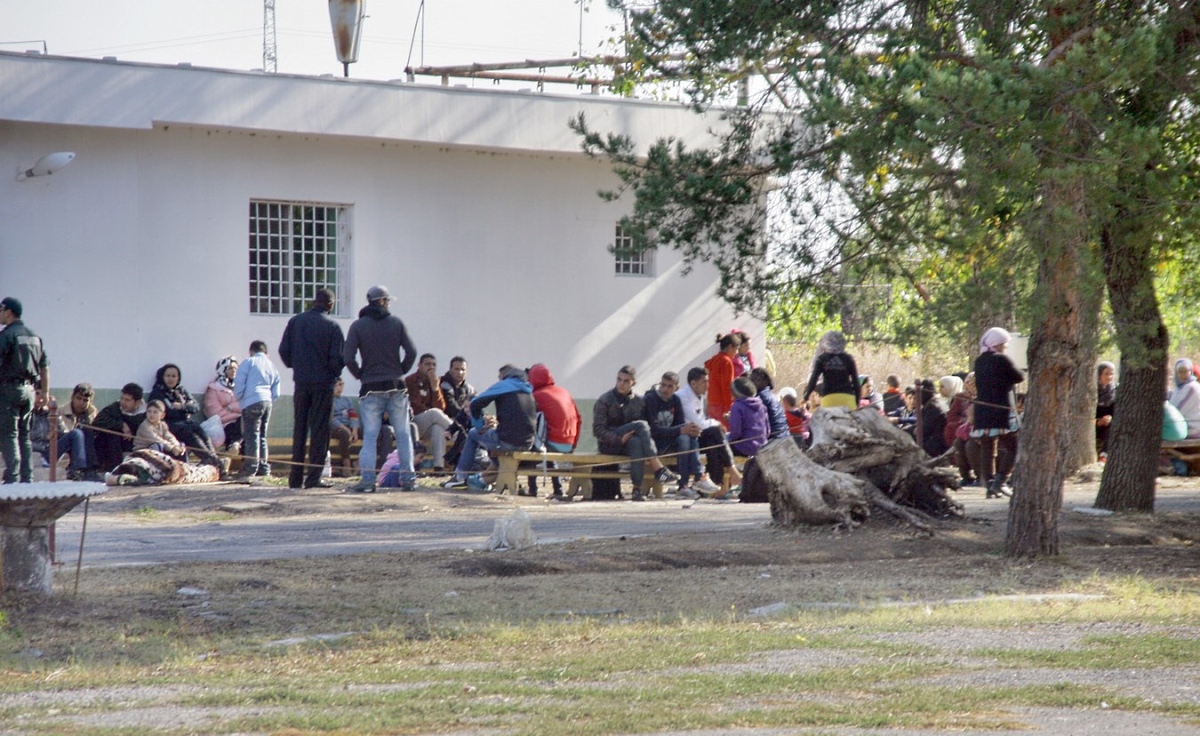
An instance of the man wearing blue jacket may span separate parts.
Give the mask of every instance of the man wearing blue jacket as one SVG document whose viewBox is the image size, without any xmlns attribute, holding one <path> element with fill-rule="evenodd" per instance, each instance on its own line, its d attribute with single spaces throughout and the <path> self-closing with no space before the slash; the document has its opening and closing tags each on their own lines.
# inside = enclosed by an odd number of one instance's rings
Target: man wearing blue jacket
<svg viewBox="0 0 1200 736">
<path fill-rule="evenodd" d="M 454 477 L 443 486 L 460 489 L 468 487 L 468 476 L 473 469 L 474 458 L 478 449 L 523 451 L 533 448 L 536 426 L 537 405 L 533 397 L 533 389 L 527 378 L 526 372 L 511 365 L 505 365 L 499 372 L 500 380 L 470 402 L 470 411 L 473 427 L 470 431 L 456 467 Z M 484 416 L 483 409 L 493 402 L 497 405 L 495 416 Z M 478 489 L 486 488 L 481 482 Z"/>
</svg>

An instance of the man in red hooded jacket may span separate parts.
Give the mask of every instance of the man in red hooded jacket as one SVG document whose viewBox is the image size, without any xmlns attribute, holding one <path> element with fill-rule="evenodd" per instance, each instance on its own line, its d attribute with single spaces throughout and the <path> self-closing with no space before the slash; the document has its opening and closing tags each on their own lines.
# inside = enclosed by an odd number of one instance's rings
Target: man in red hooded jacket
<svg viewBox="0 0 1200 736">
<path fill-rule="evenodd" d="M 539 412 L 543 415 L 546 426 L 546 440 L 547 449 L 555 452 L 572 453 L 577 445 L 582 423 L 582 418 L 572 397 L 566 389 L 556 384 L 548 368 L 543 364 L 537 364 L 529 369 L 529 379 L 533 389 L 533 396 Z M 562 498 L 561 481 L 556 475 L 552 480 L 554 497 Z M 536 494 L 536 478 L 530 475 L 530 491 Z"/>
</svg>

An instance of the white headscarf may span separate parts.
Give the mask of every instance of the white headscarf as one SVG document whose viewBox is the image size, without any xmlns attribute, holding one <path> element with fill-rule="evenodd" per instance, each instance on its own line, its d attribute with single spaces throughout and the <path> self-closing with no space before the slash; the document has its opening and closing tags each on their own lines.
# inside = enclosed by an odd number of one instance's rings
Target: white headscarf
<svg viewBox="0 0 1200 736">
<path fill-rule="evenodd" d="M 981 339 L 979 344 L 980 354 L 991 352 L 997 352 L 997 348 L 1007 343 L 1011 340 L 1011 336 L 1009 332 L 999 327 L 992 327 L 985 332 Z"/>
<path fill-rule="evenodd" d="M 939 384 L 942 395 L 947 398 L 952 398 L 963 391 L 964 381 L 957 376 L 951 375 L 940 377 Z"/>
<path fill-rule="evenodd" d="M 226 372 L 226 368 L 231 365 L 237 366 L 238 362 L 235 356 L 231 355 L 221 358 L 216 365 L 216 381 L 227 388 L 234 388 L 234 380 L 227 377 Z"/>
</svg>

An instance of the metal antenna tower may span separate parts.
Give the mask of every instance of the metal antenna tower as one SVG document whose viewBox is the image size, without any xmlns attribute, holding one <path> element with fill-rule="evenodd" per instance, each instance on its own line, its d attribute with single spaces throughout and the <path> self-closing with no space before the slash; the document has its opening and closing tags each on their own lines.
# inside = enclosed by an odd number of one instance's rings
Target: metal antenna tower
<svg viewBox="0 0 1200 736">
<path fill-rule="evenodd" d="M 275 0 L 264 0 L 263 11 L 263 70 L 267 73 L 275 73 L 277 69 L 277 56 L 275 10 Z"/>
</svg>

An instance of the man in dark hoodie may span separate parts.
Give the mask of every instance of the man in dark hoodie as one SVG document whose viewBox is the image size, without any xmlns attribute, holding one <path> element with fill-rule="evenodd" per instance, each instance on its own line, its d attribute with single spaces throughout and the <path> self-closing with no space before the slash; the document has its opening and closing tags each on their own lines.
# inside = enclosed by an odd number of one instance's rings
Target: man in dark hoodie
<svg viewBox="0 0 1200 736">
<path fill-rule="evenodd" d="M 377 467 L 376 444 L 385 411 L 390 425 L 394 429 L 399 463 L 399 487 L 402 492 L 415 490 L 415 478 L 412 441 L 409 428 L 409 399 L 404 380 L 416 357 L 416 350 L 402 321 L 387 310 L 392 296 L 384 285 L 370 287 L 367 294 L 368 305 L 359 311 L 359 318 L 349 327 L 343 355 L 347 369 L 361 382 L 359 411 L 363 429 L 363 438 L 359 461 L 362 478 L 350 491 L 370 493 L 375 491 Z M 362 357 L 361 367 L 356 357 L 360 352 Z"/>
<path fill-rule="evenodd" d="M 533 389 L 524 371 L 511 365 L 506 365 L 499 370 L 500 380 L 470 402 L 470 411 L 473 427 L 468 434 L 453 477 L 443 487 L 460 489 L 469 487 L 468 476 L 472 470 L 477 449 L 522 451 L 532 449 L 535 437 L 537 406 L 533 397 Z M 496 406 L 495 417 L 484 417 L 483 408 L 494 402 Z M 482 490 L 487 486 L 477 483 L 475 488 Z"/>
<path fill-rule="evenodd" d="M 328 450 L 334 386 L 344 367 L 342 353 L 344 338 L 340 326 L 329 315 L 336 301 L 332 289 L 317 289 L 311 309 L 290 319 L 282 337 L 278 353 L 284 365 L 293 370 L 294 388 L 293 398 L 294 416 L 291 466 L 289 476 L 289 488 L 329 487 L 320 479 Z M 308 464 L 304 465 L 306 436 L 308 440 Z"/>
</svg>

